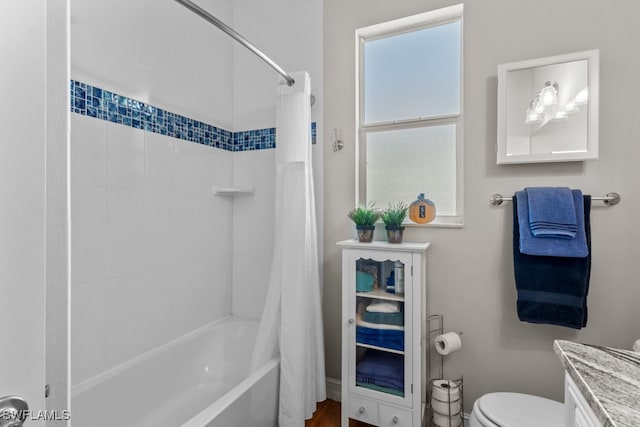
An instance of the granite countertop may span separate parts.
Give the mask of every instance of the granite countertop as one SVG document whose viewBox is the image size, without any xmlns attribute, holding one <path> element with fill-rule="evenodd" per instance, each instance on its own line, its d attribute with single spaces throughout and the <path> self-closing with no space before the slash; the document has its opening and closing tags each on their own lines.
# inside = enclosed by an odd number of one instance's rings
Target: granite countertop
<svg viewBox="0 0 640 427">
<path fill-rule="evenodd" d="M 558 339 L 554 343 L 554 351 L 560 357 L 565 368 L 580 390 L 585 399 L 604 427 L 640 427 L 640 353 L 631 351 L 583 344 Z"/>
</svg>

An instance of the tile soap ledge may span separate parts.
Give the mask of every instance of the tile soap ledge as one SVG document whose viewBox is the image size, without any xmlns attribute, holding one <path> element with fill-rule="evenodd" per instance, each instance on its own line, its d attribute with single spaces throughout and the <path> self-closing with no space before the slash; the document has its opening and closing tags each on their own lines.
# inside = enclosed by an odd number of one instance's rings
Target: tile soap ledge
<svg viewBox="0 0 640 427">
<path fill-rule="evenodd" d="M 554 351 L 560 358 L 566 370 L 601 423 L 604 427 L 640 426 L 640 353 L 631 351 L 577 343 L 563 340 L 554 340 Z"/>
<path fill-rule="evenodd" d="M 241 195 L 248 195 L 253 194 L 255 190 L 255 186 L 231 186 L 227 187 L 213 187 L 213 195 L 224 196 L 232 196 L 230 197 Z"/>
</svg>

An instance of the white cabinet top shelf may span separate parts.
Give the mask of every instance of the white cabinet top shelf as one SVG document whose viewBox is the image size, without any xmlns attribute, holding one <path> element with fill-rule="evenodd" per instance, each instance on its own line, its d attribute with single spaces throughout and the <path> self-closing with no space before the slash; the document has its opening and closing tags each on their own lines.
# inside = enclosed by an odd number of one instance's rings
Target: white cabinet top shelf
<svg viewBox="0 0 640 427">
<path fill-rule="evenodd" d="M 241 195 L 249 195 L 254 193 L 255 188 L 252 186 L 232 186 L 228 187 L 214 187 L 212 192 L 216 195 L 221 196 L 226 196 L 231 197 Z"/>
<path fill-rule="evenodd" d="M 430 243 L 422 242 L 405 242 L 397 244 L 392 244 L 385 241 L 373 241 L 369 243 L 362 243 L 355 239 L 341 241 L 336 243 L 338 247 L 346 248 L 380 250 L 390 250 L 406 252 L 426 252 L 430 245 Z"/>
</svg>

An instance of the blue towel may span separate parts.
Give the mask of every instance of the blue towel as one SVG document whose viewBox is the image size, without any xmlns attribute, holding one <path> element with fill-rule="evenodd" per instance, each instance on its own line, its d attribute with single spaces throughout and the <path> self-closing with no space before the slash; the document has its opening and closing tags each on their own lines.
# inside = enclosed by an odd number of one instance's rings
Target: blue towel
<svg viewBox="0 0 640 427">
<path fill-rule="evenodd" d="M 590 210 L 591 200 L 590 196 L 584 196 L 582 213 L 587 249 L 587 256 L 583 258 L 550 256 L 533 256 L 522 253 L 519 248 L 521 240 L 519 234 L 522 228 L 519 224 L 520 198 L 513 198 L 514 209 L 513 222 L 513 250 L 515 279 L 518 296 L 517 303 L 518 318 L 522 321 L 558 325 L 576 329 L 586 326 L 587 320 L 587 298 L 589 287 L 591 260 L 590 251 L 591 245 L 590 222 Z"/>
<path fill-rule="evenodd" d="M 356 326 L 356 342 L 358 343 L 371 345 L 379 347 L 403 351 L 404 349 L 404 331 L 400 330 L 378 329 L 360 326 Z"/>
<path fill-rule="evenodd" d="M 404 391 L 404 359 L 402 355 L 377 351 L 368 350 L 356 367 L 356 381 L 360 383 L 371 384 L 382 387 L 386 387 L 401 391 Z"/>
<path fill-rule="evenodd" d="M 589 253 L 586 240 L 585 229 L 585 219 L 583 205 L 583 198 L 580 190 L 572 190 L 572 192 L 576 216 L 577 229 L 575 237 L 571 239 L 547 236 L 543 238 L 539 237 L 534 237 L 528 223 L 529 217 L 528 197 L 526 191 L 519 191 L 515 193 L 514 201 L 518 202 L 513 204 L 517 213 L 519 224 L 519 250 L 522 254 L 541 256 L 573 257 L 582 258 L 586 257 Z"/>
<path fill-rule="evenodd" d="M 567 187 L 529 187 L 524 189 L 527 195 L 528 209 L 528 222 L 534 237 L 554 237 L 571 239 L 575 237 L 578 228 L 577 223 L 576 209 L 572 191 Z"/>
</svg>

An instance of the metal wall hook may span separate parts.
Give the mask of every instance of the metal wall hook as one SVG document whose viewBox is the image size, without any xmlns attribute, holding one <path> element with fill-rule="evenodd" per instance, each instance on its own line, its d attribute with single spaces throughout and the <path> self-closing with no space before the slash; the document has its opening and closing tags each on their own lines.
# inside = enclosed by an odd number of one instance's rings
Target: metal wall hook
<svg viewBox="0 0 640 427">
<path fill-rule="evenodd" d="M 335 127 L 334 130 L 334 141 L 332 145 L 333 152 L 337 152 L 342 150 L 344 146 L 344 142 L 338 138 L 338 131 Z"/>
</svg>

